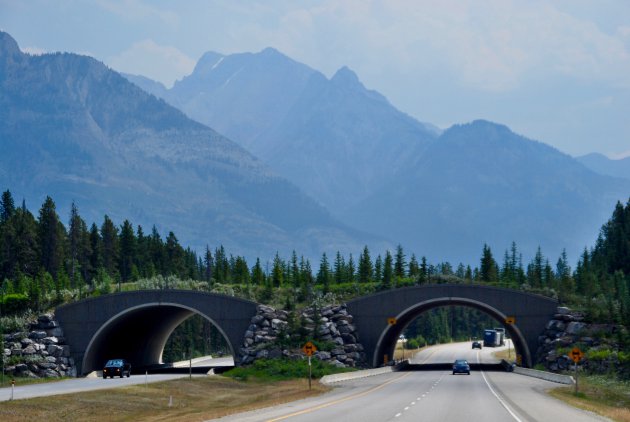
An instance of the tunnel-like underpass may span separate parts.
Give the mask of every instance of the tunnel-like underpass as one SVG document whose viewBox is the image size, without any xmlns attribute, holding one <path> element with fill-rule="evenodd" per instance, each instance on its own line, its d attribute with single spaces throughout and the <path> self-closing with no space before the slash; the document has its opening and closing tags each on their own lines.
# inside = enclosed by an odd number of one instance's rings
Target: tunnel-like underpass
<svg viewBox="0 0 630 422">
<path fill-rule="evenodd" d="M 243 336 L 252 318 L 256 313 L 256 303 L 246 300 L 223 295 L 196 291 L 172 290 L 151 290 L 118 293 L 84 300 L 59 307 L 56 311 L 56 316 L 62 327 L 79 375 L 102 369 L 102 365 L 110 358 L 127 358 L 135 369 L 154 366 L 162 363 L 162 352 L 169 337 L 182 322 L 196 313 L 211 322 L 225 339 L 228 349 L 237 360 L 237 351 L 243 340 Z"/>
</svg>

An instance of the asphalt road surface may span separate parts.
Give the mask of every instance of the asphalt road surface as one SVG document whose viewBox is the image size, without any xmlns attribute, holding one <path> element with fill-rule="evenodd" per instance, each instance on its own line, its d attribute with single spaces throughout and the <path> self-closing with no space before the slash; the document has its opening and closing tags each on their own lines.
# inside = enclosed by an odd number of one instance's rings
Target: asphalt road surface
<svg viewBox="0 0 630 422">
<path fill-rule="evenodd" d="M 470 375 L 452 375 L 450 370 L 398 372 L 344 382 L 328 394 L 315 398 L 218 419 L 223 422 L 294 421 L 304 422 L 339 421 L 349 422 L 458 421 L 476 422 L 517 421 L 532 421 L 575 422 L 605 420 L 593 414 L 576 409 L 546 395 L 545 390 L 559 386 L 559 384 L 512 373 L 472 371 Z M 497 361 L 490 355 L 498 349 L 486 348 L 480 351 L 471 349 L 471 342 L 437 346 L 428 349 L 411 358 L 413 363 L 440 363 L 451 362 L 457 358 L 467 359 L 471 362 L 492 363 Z"/>
<path fill-rule="evenodd" d="M 103 379 L 99 376 L 93 375 L 88 377 L 64 380 L 39 384 L 21 385 L 18 380 L 13 392 L 13 399 L 21 399 L 98 390 L 140 384 L 164 381 L 190 376 L 189 375 L 180 373 L 181 374 L 151 374 L 146 376 L 141 374 L 133 374 L 128 378 L 113 378 Z M 233 366 L 233 361 L 232 357 L 215 358 L 207 357 L 201 358 L 193 359 L 192 366 Z M 11 400 L 11 387 L 0 388 L 0 401 Z M 190 364 L 188 360 L 177 363 L 186 367 Z"/>
</svg>

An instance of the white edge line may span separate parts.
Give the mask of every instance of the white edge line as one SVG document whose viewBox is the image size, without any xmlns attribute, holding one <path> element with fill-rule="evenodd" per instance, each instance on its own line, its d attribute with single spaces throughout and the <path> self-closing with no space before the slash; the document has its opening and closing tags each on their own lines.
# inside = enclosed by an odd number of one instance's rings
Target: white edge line
<svg viewBox="0 0 630 422">
<path fill-rule="evenodd" d="M 519 417 L 515 414 L 505 402 L 494 390 L 491 386 L 486 377 L 484 371 L 481 371 L 482 376 L 485 382 L 489 389 L 501 404 L 516 421 L 521 422 L 522 422 Z M 477 360 L 479 364 L 479 355 L 477 355 Z"/>
</svg>

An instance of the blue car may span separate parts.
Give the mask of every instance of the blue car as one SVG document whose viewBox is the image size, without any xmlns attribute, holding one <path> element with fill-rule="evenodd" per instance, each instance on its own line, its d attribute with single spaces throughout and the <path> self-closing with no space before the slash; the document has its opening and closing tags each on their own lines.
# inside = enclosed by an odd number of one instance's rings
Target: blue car
<svg viewBox="0 0 630 422">
<path fill-rule="evenodd" d="M 458 373 L 464 373 L 468 375 L 470 375 L 470 368 L 469 364 L 466 360 L 460 359 L 454 361 L 452 373 L 454 375 Z"/>
</svg>

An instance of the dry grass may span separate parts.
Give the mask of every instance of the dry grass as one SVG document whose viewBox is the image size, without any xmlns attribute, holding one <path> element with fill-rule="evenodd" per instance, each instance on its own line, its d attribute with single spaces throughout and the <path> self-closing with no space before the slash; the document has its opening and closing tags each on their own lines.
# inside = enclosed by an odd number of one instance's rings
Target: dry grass
<svg viewBox="0 0 630 422">
<path fill-rule="evenodd" d="M 424 349 L 425 348 L 409 349 L 405 349 L 403 354 L 403 349 L 399 347 L 395 349 L 394 355 L 394 359 L 399 360 L 404 359 L 402 358 L 408 359 L 412 358 L 415 354 Z"/>
<path fill-rule="evenodd" d="M 199 421 L 221 417 L 226 415 L 284 403 L 321 394 L 329 389 L 314 381 L 311 390 L 308 389 L 308 381 L 303 379 L 277 382 L 241 382 L 221 377 L 183 379 L 158 383 L 105 390 L 0 403 L 0 421 L 25 421 L 44 420 L 48 422 L 73 420 L 88 421 Z"/>
<path fill-rule="evenodd" d="M 578 386 L 579 390 L 576 396 L 574 387 L 567 387 L 557 388 L 550 391 L 551 395 L 576 407 L 593 412 L 611 419 L 615 421 L 626 422 L 630 422 L 630 385 L 618 382 L 606 377 L 598 376 L 600 377 L 580 377 Z"/>
<path fill-rule="evenodd" d="M 506 361 L 511 362 L 515 361 L 516 357 L 514 349 L 512 349 L 508 351 L 508 349 L 503 350 L 499 351 L 493 353 L 492 355 L 497 359 L 502 360 L 500 359 L 505 359 Z"/>
</svg>

